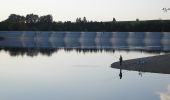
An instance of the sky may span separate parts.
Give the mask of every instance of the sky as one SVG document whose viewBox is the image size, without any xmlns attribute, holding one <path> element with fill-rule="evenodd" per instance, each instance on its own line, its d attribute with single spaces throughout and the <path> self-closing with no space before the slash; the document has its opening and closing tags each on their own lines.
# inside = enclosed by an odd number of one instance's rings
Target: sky
<svg viewBox="0 0 170 100">
<path fill-rule="evenodd" d="M 0 21 L 7 19 L 7 17 L 11 14 L 15 14 L 24 15 L 32 13 L 40 15 L 45 15 L 49 14 L 53 15 L 55 21 L 74 21 L 78 17 L 82 17 L 86 16 L 87 20 L 100 21 L 110 21 L 114 18 L 113 17 L 120 21 L 135 20 L 138 18 L 140 20 L 164 19 L 170 19 L 170 11 L 166 12 L 167 13 L 163 12 L 162 8 L 170 8 L 170 0 L 0 0 Z"/>
</svg>

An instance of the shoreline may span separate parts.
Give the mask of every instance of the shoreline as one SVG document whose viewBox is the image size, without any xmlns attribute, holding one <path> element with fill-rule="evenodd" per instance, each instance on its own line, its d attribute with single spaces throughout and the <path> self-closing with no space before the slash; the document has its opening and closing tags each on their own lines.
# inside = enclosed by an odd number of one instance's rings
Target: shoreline
<svg viewBox="0 0 170 100">
<path fill-rule="evenodd" d="M 137 71 L 146 72 L 155 73 L 170 74 L 170 63 L 169 58 L 170 60 L 170 54 L 164 54 L 166 55 L 162 55 L 149 57 L 140 58 L 128 60 L 123 61 L 123 63 L 121 67 L 119 63 L 120 62 L 116 62 L 111 64 L 111 68 L 121 69 L 124 70 Z"/>
</svg>

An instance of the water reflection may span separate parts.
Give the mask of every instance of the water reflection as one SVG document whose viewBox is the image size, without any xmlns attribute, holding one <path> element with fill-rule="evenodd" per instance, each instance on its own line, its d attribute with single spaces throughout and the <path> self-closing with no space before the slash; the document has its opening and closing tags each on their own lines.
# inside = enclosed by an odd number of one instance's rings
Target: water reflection
<svg viewBox="0 0 170 100">
<path fill-rule="evenodd" d="M 82 54 L 91 53 L 101 53 L 105 52 L 114 54 L 116 50 L 117 51 L 124 51 L 128 52 L 132 51 L 139 52 L 143 52 L 153 54 L 168 53 L 170 52 L 168 51 L 169 52 L 155 51 L 154 50 L 152 51 L 135 50 L 122 50 L 110 49 L 106 48 L 101 49 L 93 48 L 95 49 L 90 49 L 86 48 L 88 49 L 74 48 L 24 48 L 8 47 L 2 47 L 1 46 L 0 51 L 4 51 L 9 53 L 10 56 L 25 56 L 23 55 L 34 57 L 34 56 L 38 56 L 39 54 L 41 55 L 48 56 L 52 56 L 53 54 L 63 50 L 66 52 L 72 52 L 74 51 L 78 53 L 84 53 Z"/>
<path fill-rule="evenodd" d="M 170 85 L 168 85 L 167 90 L 166 92 L 161 92 L 159 93 L 160 97 L 160 100 L 170 100 Z"/>
<path fill-rule="evenodd" d="M 120 71 L 119 76 L 121 80 L 122 78 L 122 69 L 120 69 Z"/>
<path fill-rule="evenodd" d="M 25 48 L 21 47 L 21 48 L 4 47 L 1 49 L 16 55 L 39 55 L 32 58 L 26 56 L 22 57 L 10 57 L 6 52 L 1 52 L 0 63 L 0 81 L 1 79 L 0 86 L 1 87 L 0 94 L 1 100 L 65 100 L 106 100 L 104 99 L 111 100 L 115 99 L 118 100 L 160 100 L 160 95 L 155 94 L 164 89 L 170 83 L 169 79 L 170 77 L 163 74 L 156 74 L 146 73 L 141 79 L 138 75 L 138 72 L 130 71 L 125 71 L 122 67 L 122 70 L 118 69 L 114 69 L 114 70 L 109 67 L 112 62 L 118 61 L 121 53 L 123 60 L 130 59 L 140 57 L 152 56 L 156 54 L 149 54 L 141 52 L 118 51 L 114 51 L 114 49 L 93 49 L 85 48 L 87 49 L 69 48 Z M 47 57 L 43 57 L 40 53 L 46 54 L 47 53 L 54 56 Z M 118 76 L 115 78 L 112 76 L 114 75 Z M 165 94 L 166 92 L 160 92 Z M 121 75 L 121 80 L 119 79 Z M 62 51 L 59 50 L 66 50 Z"/>
<path fill-rule="evenodd" d="M 39 54 L 47 56 L 52 56 L 52 54 L 56 53 L 61 50 L 65 50 L 63 51 L 68 52 L 76 51 L 78 53 L 85 53 L 83 54 L 88 53 L 95 53 L 102 52 L 100 53 L 104 52 L 108 52 L 113 53 L 116 51 L 113 49 L 82 49 L 74 48 L 76 49 L 72 48 L 55 48 L 57 49 L 51 48 L 10 48 L 4 47 L 6 48 L 0 48 L 0 51 L 4 51 L 7 52 L 12 56 L 23 56 L 25 55 L 33 57 L 39 55 Z"/>
</svg>

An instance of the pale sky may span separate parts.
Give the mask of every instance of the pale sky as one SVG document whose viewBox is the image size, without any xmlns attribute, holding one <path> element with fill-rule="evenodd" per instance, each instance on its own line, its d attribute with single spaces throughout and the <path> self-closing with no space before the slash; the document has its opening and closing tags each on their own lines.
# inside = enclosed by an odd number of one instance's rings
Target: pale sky
<svg viewBox="0 0 170 100">
<path fill-rule="evenodd" d="M 155 19 L 170 19 L 170 10 L 166 13 L 162 12 L 162 8 L 170 8 L 170 0 L 0 0 L 0 21 L 4 20 L 5 19 L 11 14 L 17 14 L 24 15 L 28 14 L 33 13 L 40 15 L 52 14 L 54 18 L 55 21 L 68 21 L 66 20 L 74 21 L 78 17 L 82 17 L 86 16 L 88 20 L 105 21 L 111 21 L 115 16 L 116 20 L 134 20 L 138 17 L 140 20 Z"/>
</svg>

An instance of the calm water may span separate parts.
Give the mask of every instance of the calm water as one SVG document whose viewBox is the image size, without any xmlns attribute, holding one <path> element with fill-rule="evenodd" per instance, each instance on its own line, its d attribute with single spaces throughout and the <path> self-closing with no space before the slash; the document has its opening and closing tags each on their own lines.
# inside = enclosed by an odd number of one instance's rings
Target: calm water
<svg viewBox="0 0 170 100">
<path fill-rule="evenodd" d="M 170 75 L 166 74 L 148 73 L 139 72 L 135 71 L 131 71 L 123 70 L 123 76 L 121 80 L 119 77 L 119 70 L 110 67 L 111 64 L 118 61 L 120 55 L 122 55 L 124 60 L 157 55 L 164 54 L 162 53 L 152 53 L 141 51 L 142 50 L 134 51 L 129 50 L 127 51 L 122 50 L 104 49 L 69 49 L 71 48 L 63 49 L 51 49 L 47 48 L 43 49 L 37 48 L 11 48 L 12 44 L 11 45 L 8 41 L 4 42 L 1 41 L 0 62 L 0 99 L 3 100 L 170 100 Z M 16 46 L 17 43 L 13 44 Z M 10 44 L 10 46 L 6 45 Z"/>
</svg>

